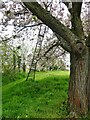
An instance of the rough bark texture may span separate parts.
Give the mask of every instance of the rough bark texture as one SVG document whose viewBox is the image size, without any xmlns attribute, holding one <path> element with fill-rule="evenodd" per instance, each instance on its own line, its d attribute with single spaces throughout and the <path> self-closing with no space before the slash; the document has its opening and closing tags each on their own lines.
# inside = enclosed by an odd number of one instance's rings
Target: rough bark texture
<svg viewBox="0 0 90 120">
<path fill-rule="evenodd" d="M 69 89 L 69 98 L 70 112 L 73 112 L 71 113 L 75 115 L 78 114 L 76 115 L 81 114 L 86 114 L 88 110 L 88 103 L 87 90 L 86 92 L 87 88 L 87 71 L 88 73 L 87 64 L 87 54 L 83 55 L 82 57 L 78 57 L 72 53 L 71 54 L 71 63 L 70 74 Z"/>
<path fill-rule="evenodd" d="M 90 47 L 88 47 L 88 68 L 87 81 L 87 91 L 88 103 L 88 109 L 90 112 Z"/>
<path fill-rule="evenodd" d="M 87 90 L 88 102 L 88 108 L 90 112 L 90 33 L 89 33 L 87 41 L 88 51 L 88 68 L 87 81 Z"/>
</svg>

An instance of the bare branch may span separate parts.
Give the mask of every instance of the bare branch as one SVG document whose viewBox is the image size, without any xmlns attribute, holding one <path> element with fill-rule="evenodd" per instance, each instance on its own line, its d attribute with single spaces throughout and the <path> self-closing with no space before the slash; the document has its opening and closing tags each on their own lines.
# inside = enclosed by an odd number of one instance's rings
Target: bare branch
<svg viewBox="0 0 90 120">
<path fill-rule="evenodd" d="M 57 41 L 56 43 L 49 47 L 49 49 L 45 52 L 43 56 L 47 56 L 45 55 L 56 46 L 60 46 L 59 45 Z"/>
<path fill-rule="evenodd" d="M 44 23 L 39 23 L 37 24 L 26 26 L 25 26 L 16 33 L 18 33 L 24 29 L 28 27 L 33 27 L 38 26 Z"/>
<path fill-rule="evenodd" d="M 0 40 L 0 43 L 7 42 L 11 41 L 13 37 L 14 39 L 18 36 L 14 35 L 9 38 L 5 38 L 4 40 Z"/>
</svg>

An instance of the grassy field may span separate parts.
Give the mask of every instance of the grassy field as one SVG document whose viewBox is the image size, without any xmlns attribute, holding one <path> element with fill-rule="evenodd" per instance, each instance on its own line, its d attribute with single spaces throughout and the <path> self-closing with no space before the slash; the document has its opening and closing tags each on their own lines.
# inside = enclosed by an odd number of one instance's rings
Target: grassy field
<svg viewBox="0 0 90 120">
<path fill-rule="evenodd" d="M 23 77 L 18 80 L 12 82 L 7 84 L 3 85 L 2 90 L 2 109 L 3 117 L 8 118 L 66 118 L 67 114 L 68 116 L 67 109 L 67 99 L 68 95 L 67 94 L 68 90 L 68 86 L 69 72 L 67 71 L 48 71 L 46 72 L 37 72 L 35 81 L 33 80 L 31 80 L 25 81 L 25 78 Z"/>
</svg>

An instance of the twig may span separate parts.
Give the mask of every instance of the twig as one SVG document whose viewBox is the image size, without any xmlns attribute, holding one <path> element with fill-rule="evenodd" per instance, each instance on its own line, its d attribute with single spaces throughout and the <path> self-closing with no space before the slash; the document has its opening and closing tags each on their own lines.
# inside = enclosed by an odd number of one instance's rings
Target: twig
<svg viewBox="0 0 90 120">
<path fill-rule="evenodd" d="M 37 24 L 26 26 L 25 26 L 16 33 L 18 33 L 24 29 L 28 27 L 33 27 L 38 26 L 44 23 L 39 23 Z"/>
</svg>

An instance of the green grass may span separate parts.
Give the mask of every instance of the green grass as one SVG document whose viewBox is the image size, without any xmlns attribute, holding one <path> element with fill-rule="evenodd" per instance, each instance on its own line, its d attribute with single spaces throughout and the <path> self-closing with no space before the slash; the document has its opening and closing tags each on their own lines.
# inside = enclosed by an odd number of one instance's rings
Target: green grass
<svg viewBox="0 0 90 120">
<path fill-rule="evenodd" d="M 29 80 L 27 81 L 26 82 L 24 76 L 23 78 L 5 85 L 2 88 L 2 94 L 3 92 L 2 98 L 2 102 L 3 102 L 2 106 L 3 110 L 2 108 L 3 117 L 8 118 L 64 118 L 68 115 L 67 110 L 67 100 L 68 94 L 67 96 L 68 86 L 69 72 L 67 71 L 48 71 L 46 72 L 37 72 L 35 81 L 33 80 Z"/>
<path fill-rule="evenodd" d="M 7 84 L 12 82 L 15 81 L 20 80 L 18 79 L 22 79 L 27 75 L 23 72 L 13 71 L 14 70 L 10 71 L 6 71 L 5 73 L 2 73 L 2 85 L 7 85 Z"/>
</svg>

